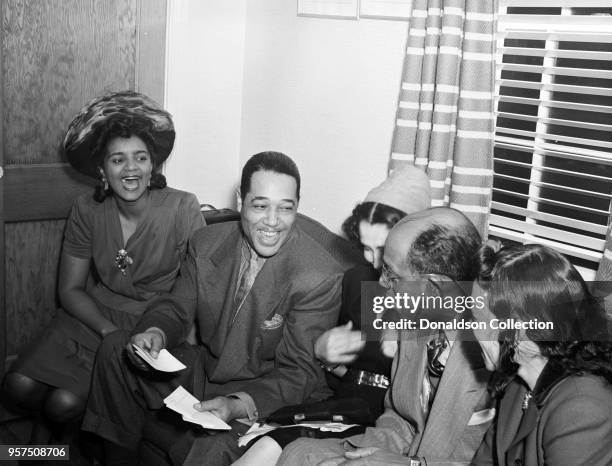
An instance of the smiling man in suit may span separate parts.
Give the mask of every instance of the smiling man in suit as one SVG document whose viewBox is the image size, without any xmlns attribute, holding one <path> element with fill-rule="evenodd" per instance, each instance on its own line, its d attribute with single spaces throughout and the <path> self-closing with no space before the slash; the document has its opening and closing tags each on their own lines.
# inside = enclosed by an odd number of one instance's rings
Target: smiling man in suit
<svg viewBox="0 0 612 466">
<path fill-rule="evenodd" d="M 393 364 L 391 385 L 385 401 L 385 412 L 377 419 L 375 427 L 367 429 L 363 435 L 351 437 L 343 441 L 300 439 L 285 448 L 277 465 L 305 464 L 346 465 L 401 465 L 420 466 L 469 464 L 494 416 L 493 403 L 486 389 L 491 373 L 487 371 L 479 346 L 472 336 L 455 330 L 436 333 L 415 330 L 401 332 Z M 466 295 L 470 290 L 463 290 L 458 282 L 473 282 L 477 271 L 477 253 L 480 246 L 480 236 L 470 221 L 459 211 L 443 206 L 408 215 L 392 229 L 385 243 L 383 272 L 379 282 L 391 293 L 406 293 L 411 296 L 427 295 L 433 292 L 445 297 Z"/>
<path fill-rule="evenodd" d="M 322 333 L 336 324 L 340 301 L 342 267 L 329 252 L 302 230 L 296 221 L 300 187 L 300 176 L 296 165 L 288 156 L 277 152 L 263 152 L 253 156 L 243 168 L 238 203 L 242 220 L 208 226 L 196 232 L 192 238 L 181 274 L 172 292 L 159 297 L 145 313 L 131 334 L 118 332 L 105 339 L 99 352 L 93 378 L 93 386 L 83 427 L 132 452 L 136 450 L 145 430 L 157 425 L 161 430 L 170 412 L 162 409 L 164 397 L 180 384 L 203 401 L 195 409 L 211 412 L 232 425 L 233 431 L 214 435 L 192 429 L 188 423 L 174 422 L 172 427 L 147 436 L 175 463 L 206 458 L 206 464 L 229 464 L 241 454 L 236 437 L 247 428 L 233 420 L 242 418 L 252 420 L 264 417 L 282 406 L 324 397 L 328 393 L 323 374 L 313 354 L 313 341 Z M 170 375 L 152 372 L 133 351 L 132 344 L 138 345 L 155 357 L 162 348 L 167 348 L 188 366 L 185 371 Z M 195 316 L 199 340 L 197 347 L 184 343 Z"/>
</svg>

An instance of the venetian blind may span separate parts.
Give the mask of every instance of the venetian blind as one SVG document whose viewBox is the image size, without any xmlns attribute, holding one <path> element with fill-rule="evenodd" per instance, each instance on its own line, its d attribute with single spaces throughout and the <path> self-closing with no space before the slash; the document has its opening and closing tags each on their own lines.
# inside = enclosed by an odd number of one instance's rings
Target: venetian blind
<svg viewBox="0 0 612 466">
<path fill-rule="evenodd" d="M 610 1 L 568 0 L 500 0 L 498 39 L 496 102 L 497 115 L 494 156 L 494 183 L 489 234 L 508 240 L 522 242 L 537 242 L 551 246 L 573 257 L 579 265 L 594 267 L 603 251 L 612 191 L 612 8 Z"/>
</svg>

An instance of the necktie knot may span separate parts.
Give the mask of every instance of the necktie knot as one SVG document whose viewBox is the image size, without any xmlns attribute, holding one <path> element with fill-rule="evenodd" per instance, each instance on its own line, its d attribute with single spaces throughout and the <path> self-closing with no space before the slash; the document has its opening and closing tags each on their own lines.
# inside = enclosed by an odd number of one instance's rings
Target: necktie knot
<svg viewBox="0 0 612 466">
<path fill-rule="evenodd" d="M 444 332 L 440 332 L 437 336 L 427 343 L 427 348 L 428 370 L 431 375 L 439 378 L 443 373 L 446 361 L 441 358 L 448 346 L 448 340 Z"/>
</svg>

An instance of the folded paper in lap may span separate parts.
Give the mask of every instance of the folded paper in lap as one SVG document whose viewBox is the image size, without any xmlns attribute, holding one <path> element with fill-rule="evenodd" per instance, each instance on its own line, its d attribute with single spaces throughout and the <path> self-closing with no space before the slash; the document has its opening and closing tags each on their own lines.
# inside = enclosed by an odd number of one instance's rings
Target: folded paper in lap
<svg viewBox="0 0 612 466">
<path fill-rule="evenodd" d="M 231 430 L 230 426 L 222 420 L 213 414 L 207 411 L 203 412 L 197 411 L 193 406 L 200 401 L 180 385 L 169 395 L 163 401 L 167 407 L 182 415 L 183 419 L 186 421 L 198 424 L 206 429 L 225 430 Z"/>
<path fill-rule="evenodd" d="M 149 353 L 137 345 L 133 344 L 136 354 L 140 356 L 141 358 L 155 369 L 164 372 L 174 372 L 182 370 L 187 367 L 177 359 L 169 352 L 165 349 L 162 349 L 158 354 L 158 358 L 153 358 Z"/>
<path fill-rule="evenodd" d="M 269 432 L 278 428 L 284 428 L 301 426 L 316 429 L 323 431 L 338 432 L 342 432 L 352 427 L 358 426 L 355 424 L 347 424 L 332 422 L 322 422 L 302 423 L 290 425 L 285 425 L 278 427 L 263 423 L 258 423 L 256 422 L 244 435 L 239 438 L 238 443 L 238 447 L 244 447 L 253 439 L 257 437 L 262 436 Z"/>
</svg>

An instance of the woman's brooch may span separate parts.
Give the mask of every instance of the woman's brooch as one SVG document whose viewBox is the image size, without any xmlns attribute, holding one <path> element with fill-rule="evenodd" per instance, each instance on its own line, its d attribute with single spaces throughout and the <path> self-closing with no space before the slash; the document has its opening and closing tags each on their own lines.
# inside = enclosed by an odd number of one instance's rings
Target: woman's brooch
<svg viewBox="0 0 612 466">
<path fill-rule="evenodd" d="M 532 393 L 531 391 L 527 391 L 524 395 L 523 397 L 522 404 L 522 410 L 524 411 L 528 409 L 529 403 L 532 397 Z"/>
<path fill-rule="evenodd" d="M 126 268 L 133 263 L 133 259 L 130 257 L 125 249 L 120 249 L 117 253 L 115 259 L 115 263 L 116 265 L 124 276 L 126 275 Z"/>
</svg>

